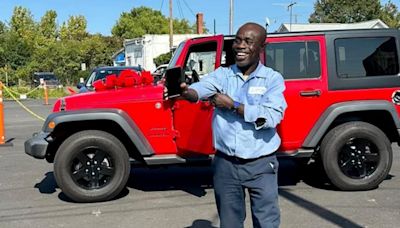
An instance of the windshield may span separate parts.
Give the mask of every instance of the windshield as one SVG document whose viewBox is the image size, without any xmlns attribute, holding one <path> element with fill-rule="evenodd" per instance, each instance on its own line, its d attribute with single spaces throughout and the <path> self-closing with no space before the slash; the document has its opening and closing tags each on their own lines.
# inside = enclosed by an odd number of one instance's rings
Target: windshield
<svg viewBox="0 0 400 228">
<path fill-rule="evenodd" d="M 177 61 L 181 53 L 186 42 L 182 42 L 178 47 L 174 53 L 172 59 L 171 59 L 169 64 L 167 68 L 168 69 L 175 67 Z"/>
</svg>

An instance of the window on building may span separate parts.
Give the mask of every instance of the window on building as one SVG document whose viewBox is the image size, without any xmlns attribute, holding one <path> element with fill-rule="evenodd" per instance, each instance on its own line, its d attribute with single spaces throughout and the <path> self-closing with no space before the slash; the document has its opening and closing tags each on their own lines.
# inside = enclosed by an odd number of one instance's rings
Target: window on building
<svg viewBox="0 0 400 228">
<path fill-rule="evenodd" d="M 306 41 L 304 42 L 292 42 L 272 43 L 268 43 L 266 47 L 266 66 L 270 67 L 278 71 L 282 74 L 285 79 L 295 79 L 312 78 L 316 78 L 320 77 L 321 72 L 319 43 L 315 41 Z"/>
<path fill-rule="evenodd" d="M 373 38 L 353 38 L 339 39 L 335 40 L 336 63 L 338 76 L 341 78 L 354 78 L 370 76 L 376 76 L 395 75 L 399 73 L 399 69 L 397 49 L 396 45 L 395 38 L 391 37 L 375 37 Z"/>
<path fill-rule="evenodd" d="M 142 49 L 141 48 L 138 48 L 134 49 L 133 55 L 134 53 L 134 58 L 141 58 L 142 56 Z"/>
</svg>

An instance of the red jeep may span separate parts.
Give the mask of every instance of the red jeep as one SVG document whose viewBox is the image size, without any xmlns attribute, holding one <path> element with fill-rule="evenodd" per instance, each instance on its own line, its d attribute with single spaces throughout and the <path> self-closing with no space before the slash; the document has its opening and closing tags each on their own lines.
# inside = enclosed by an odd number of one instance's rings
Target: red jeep
<svg viewBox="0 0 400 228">
<path fill-rule="evenodd" d="M 400 123 L 398 118 L 400 97 L 399 58 L 399 30 L 356 30 L 269 34 L 265 52 L 261 59 L 268 66 L 282 73 L 286 80 L 285 94 L 288 105 L 283 122 L 278 126 L 282 141 L 279 156 L 319 157 L 331 182 L 340 190 L 363 190 L 375 188 L 386 178 L 392 163 L 392 142 L 399 142 Z M 125 186 L 130 173 L 130 163 L 138 163 L 150 166 L 209 161 L 215 151 L 212 144 L 211 120 L 213 108 L 208 101 L 193 103 L 177 98 L 165 100 L 163 96 L 164 83 L 152 84 L 137 82 L 133 84 L 123 83 L 118 86 L 106 82 L 105 90 L 64 97 L 57 101 L 52 114 L 48 116 L 41 131 L 25 142 L 25 152 L 31 156 L 53 162 L 55 178 L 59 186 L 68 197 L 79 202 L 89 202 L 109 200 L 116 196 Z M 221 66 L 228 66 L 233 63 L 232 47 L 233 37 L 217 36 L 190 39 L 180 44 L 170 62 L 166 75 L 169 86 L 177 85 L 180 79 L 190 83 L 200 80 L 202 76 Z"/>
</svg>

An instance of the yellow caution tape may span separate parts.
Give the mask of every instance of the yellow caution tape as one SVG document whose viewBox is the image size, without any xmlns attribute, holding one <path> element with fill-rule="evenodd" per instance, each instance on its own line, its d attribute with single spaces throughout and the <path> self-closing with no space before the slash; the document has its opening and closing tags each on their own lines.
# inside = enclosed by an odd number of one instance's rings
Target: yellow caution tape
<svg viewBox="0 0 400 228">
<path fill-rule="evenodd" d="M 10 88 L 8 88 L 9 91 L 16 95 L 21 96 L 22 94 L 18 92 L 13 90 Z M 38 89 L 40 86 L 38 86 L 36 87 L 30 91 L 29 91 L 26 93 L 23 94 L 28 95 Z"/>
<path fill-rule="evenodd" d="M 8 87 L 6 87 L 3 83 L 3 87 L 6 92 L 8 92 L 9 95 L 24 109 L 29 113 L 40 120 L 45 121 L 45 119 L 36 114 L 29 109 L 17 99 L 14 95 L 14 94 L 11 93 Z"/>
</svg>

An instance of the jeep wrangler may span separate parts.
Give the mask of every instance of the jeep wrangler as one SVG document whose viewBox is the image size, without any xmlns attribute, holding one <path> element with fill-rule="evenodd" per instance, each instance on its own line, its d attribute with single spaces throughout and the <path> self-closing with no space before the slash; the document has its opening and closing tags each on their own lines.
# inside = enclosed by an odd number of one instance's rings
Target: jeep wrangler
<svg viewBox="0 0 400 228">
<path fill-rule="evenodd" d="M 34 157 L 54 163 L 54 173 L 56 181 L 64 193 L 73 200 L 79 202 L 92 202 L 110 200 L 122 191 L 128 180 L 131 164 L 156 165 L 185 164 L 197 162 L 209 162 L 214 152 L 212 141 L 211 120 L 214 107 L 207 101 L 191 103 L 178 97 L 165 99 L 163 95 L 164 85 L 173 90 L 183 79 L 188 83 L 196 82 L 208 73 L 221 66 L 228 66 L 234 63 L 231 47 L 234 37 L 217 35 L 186 40 L 180 44 L 169 64 L 165 77 L 168 85 L 162 81 L 155 84 L 137 77 L 106 77 L 105 82 L 97 81 L 96 91 L 61 98 L 54 105 L 53 113 L 48 116 L 41 131 L 25 142 L 25 152 Z M 399 66 L 400 30 L 375 29 L 268 34 L 265 51 L 261 57 L 263 63 L 284 75 L 286 86 L 285 95 L 288 105 L 283 122 L 279 125 L 278 130 L 282 140 L 278 155 L 304 158 L 319 157 L 327 176 L 334 186 L 341 190 L 366 190 L 376 188 L 388 175 L 392 162 L 392 142 L 399 142 L 400 83 Z"/>
</svg>

